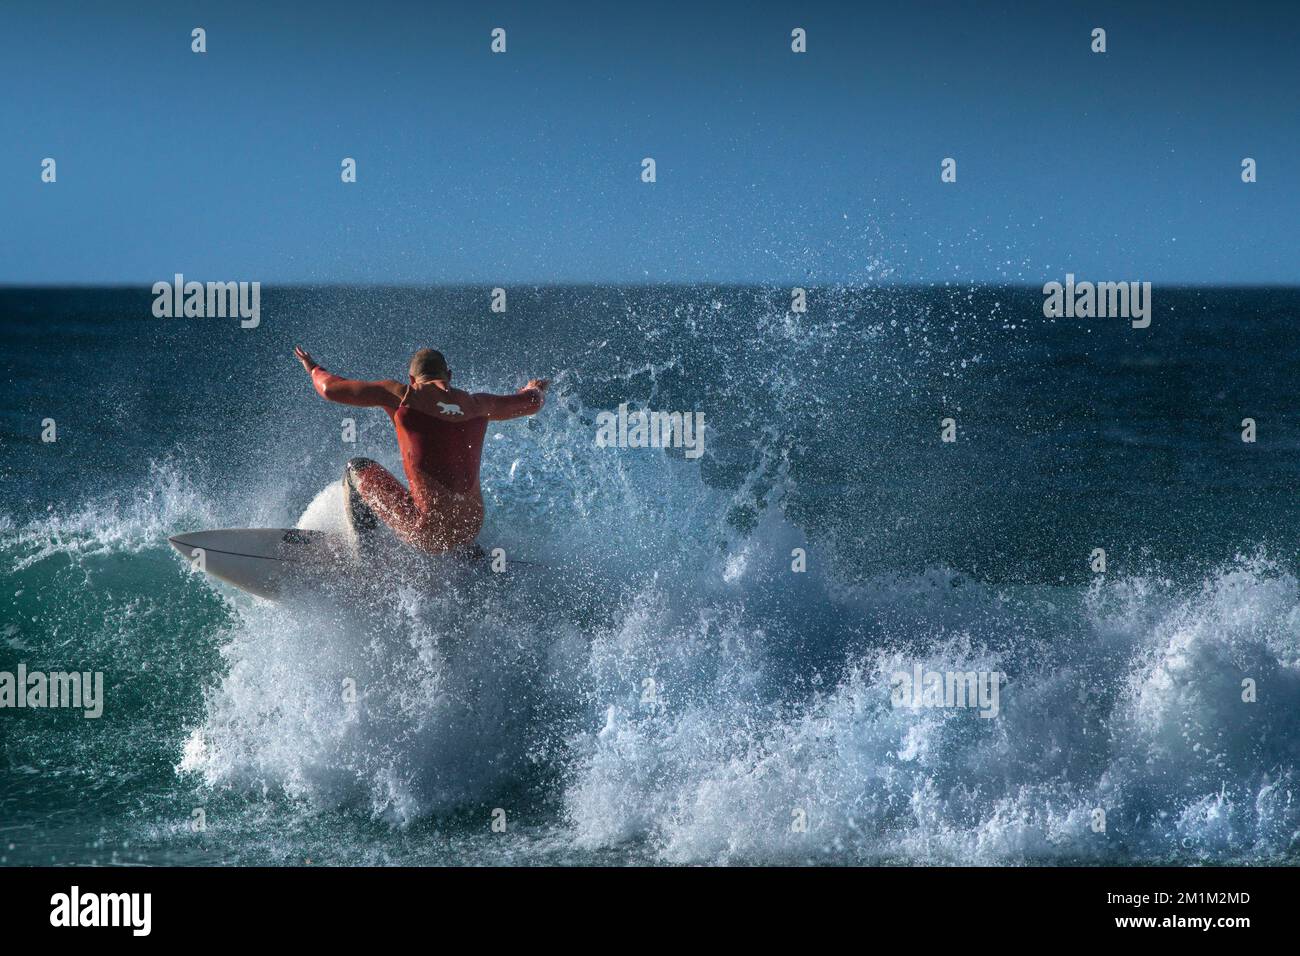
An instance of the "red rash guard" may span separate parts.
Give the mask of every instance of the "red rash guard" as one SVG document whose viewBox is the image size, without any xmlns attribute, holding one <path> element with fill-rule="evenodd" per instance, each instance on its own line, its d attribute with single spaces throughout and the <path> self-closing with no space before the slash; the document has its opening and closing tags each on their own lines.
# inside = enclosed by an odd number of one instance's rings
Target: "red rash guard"
<svg viewBox="0 0 1300 956">
<path fill-rule="evenodd" d="M 413 493 L 419 498 L 417 487 L 423 485 L 425 479 L 433 479 L 455 494 L 469 493 L 478 489 L 482 446 L 489 419 L 482 417 L 455 422 L 445 421 L 425 414 L 409 406 L 386 409 L 395 427 L 404 469 Z"/>
</svg>

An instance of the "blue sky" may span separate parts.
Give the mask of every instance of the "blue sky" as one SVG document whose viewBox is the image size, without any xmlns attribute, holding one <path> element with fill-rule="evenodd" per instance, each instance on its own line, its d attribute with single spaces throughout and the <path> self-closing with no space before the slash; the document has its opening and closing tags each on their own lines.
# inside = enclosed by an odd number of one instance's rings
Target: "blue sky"
<svg viewBox="0 0 1300 956">
<path fill-rule="evenodd" d="M 277 282 L 679 282 L 1046 281 L 1073 272 L 1083 278 L 1205 283 L 1299 282 L 1300 184 L 1291 165 L 1300 148 L 1300 12 L 1294 3 L 465 3 L 221 3 L 42 3 L 9 6 L 0 31 L 0 283 L 151 283 L 182 271 L 188 278 Z M 807 28 L 809 53 L 790 53 L 790 29 Z M 1107 28 L 1109 53 L 1089 52 L 1092 27 Z M 192 27 L 208 29 L 208 54 L 190 53 Z M 958 183 L 939 182 L 940 160 L 958 159 Z M 359 182 L 340 183 L 342 157 L 357 158 Z M 489 53 L 489 32 L 507 29 L 508 53 Z M 40 160 L 57 159 L 58 183 L 40 183 Z M 1241 183 L 1240 160 L 1258 160 L 1259 182 Z M 658 183 L 640 182 L 642 157 L 656 158 Z"/>
</svg>

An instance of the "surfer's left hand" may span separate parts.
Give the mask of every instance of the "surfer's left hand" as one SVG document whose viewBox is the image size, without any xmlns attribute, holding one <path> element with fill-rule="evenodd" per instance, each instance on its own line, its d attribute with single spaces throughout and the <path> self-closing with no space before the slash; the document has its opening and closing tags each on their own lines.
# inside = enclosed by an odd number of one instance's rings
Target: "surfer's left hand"
<svg viewBox="0 0 1300 956">
<path fill-rule="evenodd" d="M 306 371 L 310 373 L 319 363 L 315 362 L 312 356 L 300 347 L 295 346 L 294 353 L 301 363 Z"/>
</svg>

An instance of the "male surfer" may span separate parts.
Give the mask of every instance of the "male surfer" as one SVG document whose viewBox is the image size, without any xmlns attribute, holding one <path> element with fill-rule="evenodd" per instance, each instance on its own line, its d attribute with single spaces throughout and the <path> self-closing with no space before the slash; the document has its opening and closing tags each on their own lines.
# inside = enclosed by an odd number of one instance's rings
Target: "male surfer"
<svg viewBox="0 0 1300 956">
<path fill-rule="evenodd" d="M 451 387 L 451 372 L 441 352 L 425 348 L 416 352 L 410 361 L 407 385 L 394 380 L 357 381 L 330 374 L 299 346 L 294 353 L 311 376 L 316 391 L 325 399 L 353 406 L 383 407 L 394 424 L 410 491 L 381 465 L 366 457 L 348 460 L 343 481 L 347 518 L 364 543 L 381 520 L 404 542 L 435 555 L 473 544 L 484 522 L 484 506 L 479 484 L 482 445 L 488 422 L 535 414 L 542 406 L 549 381 L 535 378 L 513 395 L 473 394 Z"/>
</svg>

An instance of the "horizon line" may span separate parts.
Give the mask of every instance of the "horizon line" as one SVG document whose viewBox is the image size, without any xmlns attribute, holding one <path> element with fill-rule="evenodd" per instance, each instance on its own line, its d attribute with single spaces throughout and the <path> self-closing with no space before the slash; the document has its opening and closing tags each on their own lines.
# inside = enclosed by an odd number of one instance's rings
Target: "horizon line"
<svg viewBox="0 0 1300 956">
<path fill-rule="evenodd" d="M 603 281 L 599 280 L 565 281 L 497 281 L 385 282 L 381 281 L 331 282 L 195 279 L 202 282 L 257 282 L 262 286 L 279 289 L 340 289 L 373 288 L 399 290 L 523 288 L 542 289 L 580 288 L 667 289 L 709 288 L 814 289 L 926 289 L 956 287 L 1033 289 L 1042 292 L 1038 284 L 1026 281 L 950 280 L 880 282 L 855 283 L 851 281 L 821 282 L 734 280 Z M 152 286 L 161 280 L 156 279 L 148 283 L 116 282 L 14 283 L 0 282 L 0 291 L 58 291 L 65 290 L 144 291 L 152 295 Z M 1151 286 L 1169 289 L 1300 289 L 1300 281 L 1185 282 L 1160 282 L 1153 280 L 1082 279 L 1086 282 L 1150 282 Z M 1058 281 L 1048 277 L 1047 282 Z"/>
</svg>

